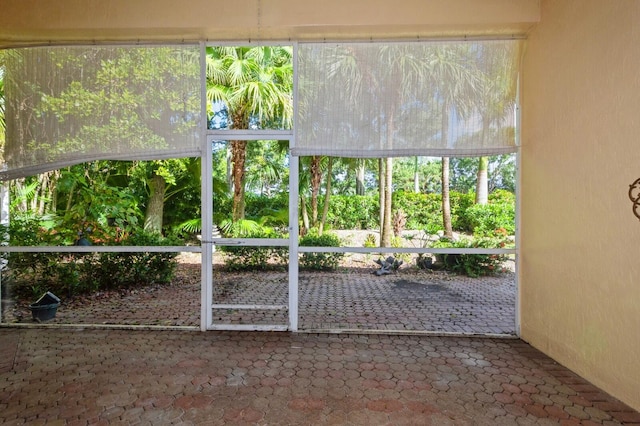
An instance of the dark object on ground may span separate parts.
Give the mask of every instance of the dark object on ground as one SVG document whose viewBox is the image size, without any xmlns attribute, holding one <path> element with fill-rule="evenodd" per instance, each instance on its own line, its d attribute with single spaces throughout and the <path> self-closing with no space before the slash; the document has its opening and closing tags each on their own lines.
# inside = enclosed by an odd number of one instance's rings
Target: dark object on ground
<svg viewBox="0 0 640 426">
<path fill-rule="evenodd" d="M 77 239 L 74 245 L 79 246 L 91 246 L 92 244 L 87 238 L 83 237 Z"/>
<path fill-rule="evenodd" d="M 424 270 L 439 271 L 444 270 L 447 266 L 451 266 L 451 259 L 445 264 L 443 255 L 436 255 L 436 259 L 435 262 L 431 256 L 419 256 L 416 260 L 416 264 L 419 268 Z"/>
<path fill-rule="evenodd" d="M 32 313 L 33 319 L 38 322 L 42 322 L 50 320 L 54 318 L 56 314 L 58 308 L 60 304 L 60 299 L 51 292 L 46 292 L 34 303 L 28 306 Z"/>
<path fill-rule="evenodd" d="M 419 255 L 418 256 L 416 260 L 416 265 L 421 269 L 433 269 L 433 260 L 431 256 Z"/>
<path fill-rule="evenodd" d="M 380 259 L 374 261 L 382 267 L 372 273 L 378 276 L 389 274 L 398 269 L 403 263 L 403 261 L 395 259 L 393 256 L 389 256 L 386 260 Z"/>
</svg>

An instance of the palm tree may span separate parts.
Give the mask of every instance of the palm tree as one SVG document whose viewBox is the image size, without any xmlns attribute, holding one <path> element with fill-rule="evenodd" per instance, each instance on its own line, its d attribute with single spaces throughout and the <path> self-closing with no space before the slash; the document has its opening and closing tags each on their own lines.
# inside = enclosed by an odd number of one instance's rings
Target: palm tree
<svg viewBox="0 0 640 426">
<path fill-rule="evenodd" d="M 303 232 L 307 232 L 312 228 L 317 228 L 320 235 L 321 235 L 326 220 L 331 192 L 331 184 L 333 165 L 333 158 L 324 156 L 300 157 L 300 165 L 299 186 L 301 190 L 300 195 L 304 229 Z M 322 216 L 319 219 L 319 199 L 323 175 L 326 169 L 325 192 L 325 196 Z M 311 215 L 309 218 L 304 188 L 309 188 Z"/>
<path fill-rule="evenodd" d="M 462 44 L 437 46 L 433 49 L 429 65 L 432 78 L 432 84 L 436 88 L 437 96 L 440 101 L 441 113 L 441 146 L 451 148 L 452 142 L 449 133 L 449 121 L 452 114 L 463 117 L 469 114 L 473 107 L 470 102 L 471 94 L 478 90 L 480 80 L 477 70 L 470 65 L 474 62 L 468 60 L 472 53 L 470 45 Z M 449 157 L 442 157 L 442 207 L 444 236 L 451 239 L 453 235 L 449 190 L 449 168 L 450 164 Z"/>
<path fill-rule="evenodd" d="M 489 157 L 483 156 L 478 158 L 478 169 L 476 179 L 476 190 L 475 203 L 478 204 L 483 205 L 488 203 L 488 171 Z"/>
<path fill-rule="evenodd" d="M 340 158 L 340 164 L 347 169 L 350 177 L 352 173 L 355 179 L 355 195 L 365 195 L 366 190 L 365 179 L 367 168 L 375 168 L 371 161 L 364 158 Z"/>
<path fill-rule="evenodd" d="M 291 128 L 293 108 L 292 95 L 292 49 L 288 47 L 258 46 L 260 47 L 215 47 L 207 48 L 207 98 L 210 103 L 223 103 L 229 112 L 230 124 L 235 129 L 266 128 Z M 233 197 L 233 206 L 232 221 L 238 221 L 245 217 L 245 168 L 247 141 L 235 140 L 230 142 L 232 169 Z"/>
<path fill-rule="evenodd" d="M 286 183 L 288 176 L 288 170 L 285 159 L 289 146 L 289 141 L 277 141 L 260 141 L 260 144 L 254 144 L 250 146 L 247 152 L 247 156 L 251 158 L 251 162 L 246 168 L 246 187 L 251 190 L 259 193 L 263 196 L 271 196 L 273 191 L 277 192 L 286 190 Z"/>
<path fill-rule="evenodd" d="M 482 50 L 482 57 L 478 64 L 481 77 L 480 89 L 482 93 L 478 98 L 478 110 L 482 118 L 482 125 L 481 136 L 483 144 L 491 135 L 491 126 L 495 124 L 504 124 L 500 122 L 507 116 L 506 112 L 514 107 L 517 90 L 515 80 L 512 76 L 516 69 L 516 59 L 518 55 L 514 55 L 513 48 L 519 45 L 505 44 Z M 476 186 L 476 204 L 484 204 L 488 203 L 488 165 L 489 161 L 487 157 L 480 157 L 478 161 L 478 168 Z"/>
<path fill-rule="evenodd" d="M 348 100 L 364 97 L 368 99 L 374 111 L 377 109 L 375 120 L 381 139 L 386 140 L 389 146 L 397 137 L 397 130 L 407 103 L 414 97 L 416 89 L 429 81 L 423 55 L 417 54 L 413 48 L 385 45 L 376 48 L 375 54 L 378 59 L 373 64 L 367 60 L 367 53 L 363 53 L 358 49 L 347 46 L 339 51 L 332 62 L 328 64 L 326 75 L 327 84 L 339 84 L 343 89 L 342 95 Z M 379 172 L 380 190 L 380 206 L 381 246 L 390 246 L 392 231 L 391 224 L 392 180 L 393 158 L 389 157 L 380 162 Z M 397 84 L 387 84 L 386 81 L 392 81 Z"/>
</svg>

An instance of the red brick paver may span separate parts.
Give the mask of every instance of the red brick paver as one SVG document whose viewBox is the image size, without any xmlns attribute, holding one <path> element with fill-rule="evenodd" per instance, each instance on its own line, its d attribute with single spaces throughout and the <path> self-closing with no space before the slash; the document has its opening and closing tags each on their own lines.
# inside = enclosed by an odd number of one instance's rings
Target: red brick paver
<svg viewBox="0 0 640 426">
<path fill-rule="evenodd" d="M 640 414 L 562 367 L 520 340 L 407 336 L 165 331 L 135 331 L 92 329 L 77 330 L 46 328 L 22 329 L 0 327 L 0 346 L 3 357 L 0 372 L 0 424 L 258 424 L 262 425 L 333 424 L 341 425 L 416 424 L 508 425 L 523 424 L 598 425 L 638 424 Z M 448 364 L 446 360 L 473 360 L 478 362 Z"/>
</svg>

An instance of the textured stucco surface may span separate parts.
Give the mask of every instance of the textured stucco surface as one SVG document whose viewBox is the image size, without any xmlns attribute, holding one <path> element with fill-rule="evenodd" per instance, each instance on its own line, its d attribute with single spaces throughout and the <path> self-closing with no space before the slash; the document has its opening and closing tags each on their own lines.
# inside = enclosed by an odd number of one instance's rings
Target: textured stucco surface
<svg viewBox="0 0 640 426">
<path fill-rule="evenodd" d="M 524 33 L 539 20 L 539 0 L 399 0 L 392 2 L 384 0 L 325 0 L 321 2 L 308 0 L 183 0 L 179 2 L 172 0 L 61 0 L 1 0 L 2 12 L 0 16 L 0 46 L 29 41 L 91 40 L 211 40 L 306 39 L 412 37 L 435 35 L 459 35 Z"/>
<path fill-rule="evenodd" d="M 523 107 L 521 213 L 521 334 L 526 341 L 637 409 L 640 405 L 640 222 L 632 213 L 632 204 L 628 196 L 629 185 L 640 176 L 640 113 L 640 2 L 632 0 L 605 1 L 597 0 L 550 0 L 541 2 L 541 22 L 530 34 L 523 67 Z"/>
</svg>

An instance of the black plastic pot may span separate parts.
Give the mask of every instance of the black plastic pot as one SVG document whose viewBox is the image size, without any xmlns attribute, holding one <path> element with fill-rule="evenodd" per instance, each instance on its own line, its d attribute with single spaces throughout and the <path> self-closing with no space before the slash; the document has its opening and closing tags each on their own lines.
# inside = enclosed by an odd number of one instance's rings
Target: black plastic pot
<svg viewBox="0 0 640 426">
<path fill-rule="evenodd" d="M 50 320 L 54 318 L 57 312 L 57 308 L 59 307 L 60 303 L 60 299 L 51 292 L 47 292 L 34 303 L 28 306 L 31 310 L 33 319 L 38 322 L 42 322 Z"/>
</svg>

